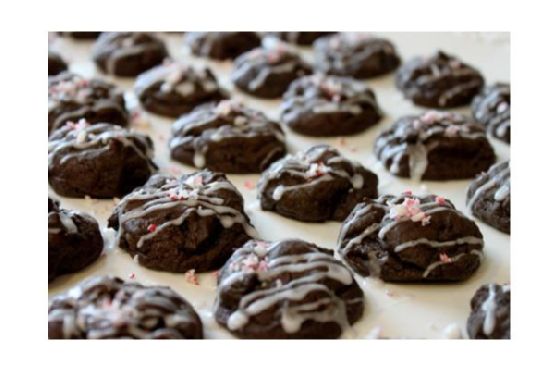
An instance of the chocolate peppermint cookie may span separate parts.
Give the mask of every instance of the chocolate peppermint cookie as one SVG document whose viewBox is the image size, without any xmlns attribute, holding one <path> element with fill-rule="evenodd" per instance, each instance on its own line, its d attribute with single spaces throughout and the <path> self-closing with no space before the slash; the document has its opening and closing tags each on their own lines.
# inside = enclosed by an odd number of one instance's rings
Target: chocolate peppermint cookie
<svg viewBox="0 0 556 370">
<path fill-rule="evenodd" d="M 511 339 L 511 286 L 508 284 L 503 285 L 495 284 L 488 284 L 480 287 L 475 294 L 471 301 L 471 313 L 467 322 L 467 331 L 470 339 Z"/>
<path fill-rule="evenodd" d="M 185 34 L 185 42 L 193 54 L 199 56 L 221 61 L 235 58 L 244 52 L 255 48 L 260 45 L 260 39 L 256 32 L 190 32 Z"/>
<path fill-rule="evenodd" d="M 281 107 L 281 121 L 287 125 L 294 131 L 303 135 L 319 137 L 353 135 L 361 132 L 378 123 L 382 115 L 373 90 L 361 83 L 350 78 L 333 76 L 319 75 L 304 76 L 294 80 L 284 95 Z"/>
<path fill-rule="evenodd" d="M 263 210 L 273 211 L 286 217 L 305 222 L 343 221 L 355 205 L 363 199 L 376 197 L 378 180 L 377 176 L 357 162 L 353 162 L 344 157 L 336 150 L 326 145 L 317 145 L 304 152 L 300 152 L 295 155 L 289 155 L 279 161 L 273 163 L 262 175 L 257 185 L 258 195 Z"/>
<path fill-rule="evenodd" d="M 151 33 L 143 32 L 107 32 L 99 36 L 93 48 L 93 58 L 100 70 L 105 73 L 118 76 L 127 77 L 135 76 L 163 62 L 169 55 L 164 42 Z"/>
<path fill-rule="evenodd" d="M 213 171 L 228 173 L 260 173 L 272 163 L 287 154 L 282 130 L 278 124 L 269 120 L 263 113 L 250 109 L 235 101 L 224 100 L 217 103 L 210 103 L 200 106 L 192 112 L 183 116 L 173 124 L 170 142 L 171 158 L 180 162 L 200 168 L 207 168 Z"/>
<path fill-rule="evenodd" d="M 277 37 L 284 41 L 288 43 L 295 44 L 303 46 L 308 46 L 313 44 L 315 40 L 322 37 L 336 33 L 334 32 L 264 32 L 264 36 Z"/>
<path fill-rule="evenodd" d="M 48 308 L 48 339 L 203 339 L 203 325 L 198 315 L 190 303 L 170 288 L 162 286 L 147 286 L 132 282 L 125 282 L 118 277 L 98 276 L 89 279 L 74 287 L 65 294 L 53 298 Z"/>
<path fill-rule="evenodd" d="M 50 282 L 60 275 L 80 271 L 98 259 L 103 249 L 103 241 L 97 221 L 92 217 L 86 213 L 61 209 L 58 201 L 48 198 L 48 281 Z"/>
<path fill-rule="evenodd" d="M 401 62 L 400 58 L 393 44 L 388 40 L 382 38 L 378 38 L 366 33 L 356 32 L 351 33 L 341 33 L 319 39 L 314 43 L 315 55 L 315 70 L 323 73 L 332 75 L 349 76 L 360 79 L 365 79 L 387 74 L 397 69 Z"/>
<path fill-rule="evenodd" d="M 198 105 L 212 101 L 216 101 L 228 98 L 228 93 L 219 87 L 217 79 L 208 68 L 199 69 L 176 62 L 172 62 L 157 66 L 138 76 L 134 89 L 141 104 L 147 111 L 174 118 L 191 111 Z"/>
<path fill-rule="evenodd" d="M 215 317 L 217 322 L 238 337 L 254 339 L 333 339 L 338 337 L 363 315 L 364 307 L 363 293 L 347 267 L 340 261 L 334 258 L 332 251 L 301 240 L 289 239 L 272 243 L 256 240 L 249 241 L 241 248 L 235 251 L 224 267 L 220 270 L 218 278 L 218 293 Z"/>
<path fill-rule="evenodd" d="M 71 73 L 64 73 L 57 76 L 49 77 L 48 105 L 49 109 L 48 118 L 49 133 L 64 125 L 69 121 L 74 122 L 84 119 L 91 123 L 105 122 L 126 127 L 129 118 L 122 91 L 114 85 L 97 78 L 90 79 Z"/>
<path fill-rule="evenodd" d="M 357 205 L 343 223 L 339 239 L 339 253 L 348 264 L 357 272 L 365 276 L 372 275 L 385 281 L 399 283 L 422 282 L 452 282 L 465 280 L 475 272 L 481 263 L 483 244 L 483 237 L 477 225 L 458 211 L 450 201 L 435 195 L 419 197 L 407 192 L 399 196 L 385 195 L 376 200 L 367 200 Z"/>
<path fill-rule="evenodd" d="M 509 235 L 511 228 L 510 166 L 509 162 L 502 162 L 492 166 L 486 173 L 480 174 L 470 185 L 467 192 L 467 203 L 473 215 L 482 221 Z"/>
<path fill-rule="evenodd" d="M 133 256 L 139 264 L 151 269 L 172 272 L 185 272 L 193 269 L 197 272 L 204 272 L 216 269 L 222 266 L 236 248 L 255 235 L 255 231 L 243 209 L 243 197 L 223 174 L 202 171 L 177 178 L 164 175 L 155 175 L 142 187 L 123 198 L 109 219 L 109 227 L 118 230 L 118 246 Z"/>
<path fill-rule="evenodd" d="M 505 83 L 498 83 L 484 89 L 480 94 L 475 97 L 472 103 L 472 108 L 475 119 L 486 126 L 488 133 L 492 136 L 505 142 L 510 143 L 511 139 L 510 124 L 510 108 L 511 96 L 510 85 Z"/>
<path fill-rule="evenodd" d="M 405 116 L 396 121 L 393 125 L 378 136 L 375 145 L 375 153 L 386 169 L 396 176 L 427 180 L 446 180 L 471 178 L 480 173 L 487 170 L 495 161 L 496 157 L 493 149 L 487 139 L 484 126 L 459 113 L 428 111 L 419 116 Z"/>
<path fill-rule="evenodd" d="M 153 142 L 149 137 L 138 133 L 131 132 L 118 126 L 102 123 L 90 125 L 85 120 L 81 120 L 77 123 L 69 122 L 64 126 L 53 132 L 49 139 L 48 170 L 49 183 L 56 192 L 62 196 L 81 198 L 87 196 L 95 198 L 106 198 L 119 197 L 128 193 L 136 187 L 144 184 L 151 174 L 157 170 L 157 166 L 152 162 L 153 152 Z"/>
<path fill-rule="evenodd" d="M 477 69 L 442 51 L 438 51 L 429 57 L 417 57 L 408 62 L 399 69 L 396 76 L 396 85 L 403 93 L 405 98 L 412 100 L 417 105 L 434 108 L 451 108 L 469 104 L 475 95 L 480 92 L 484 84 L 484 78 Z"/>
<path fill-rule="evenodd" d="M 48 74 L 49 76 L 56 75 L 60 74 L 68 69 L 67 63 L 63 60 L 59 53 L 49 49 L 48 54 Z"/>
<path fill-rule="evenodd" d="M 231 78 L 235 86 L 242 91 L 250 95 L 260 98 L 269 99 L 273 99 L 281 97 L 293 80 L 302 75 L 311 73 L 311 68 L 301 59 L 299 55 L 282 44 L 266 43 L 263 47 L 254 49 L 240 55 L 234 62 Z"/>
</svg>

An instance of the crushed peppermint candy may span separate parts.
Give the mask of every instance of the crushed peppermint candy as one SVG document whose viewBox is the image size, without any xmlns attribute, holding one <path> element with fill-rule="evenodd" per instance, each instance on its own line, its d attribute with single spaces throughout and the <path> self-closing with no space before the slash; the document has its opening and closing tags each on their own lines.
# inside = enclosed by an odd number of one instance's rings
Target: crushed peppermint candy
<svg viewBox="0 0 556 370">
<path fill-rule="evenodd" d="M 439 260 L 444 263 L 451 263 L 452 261 L 452 260 L 448 255 L 444 253 L 440 253 L 439 256 Z"/>
<path fill-rule="evenodd" d="M 147 231 L 150 233 L 152 233 L 156 231 L 157 227 L 157 225 L 155 224 L 149 224 L 147 228 Z"/>
<path fill-rule="evenodd" d="M 256 253 L 251 253 L 246 257 L 239 263 L 235 263 L 232 267 L 232 271 L 240 271 L 246 273 L 264 272 L 268 270 L 268 266 L 267 257 L 259 258 Z"/>
<path fill-rule="evenodd" d="M 128 275 L 129 279 L 135 279 L 136 276 L 134 272 L 132 272 Z"/>
<path fill-rule="evenodd" d="M 256 185 L 254 181 L 250 180 L 245 180 L 243 184 L 246 189 L 251 190 L 255 189 Z"/>
<path fill-rule="evenodd" d="M 419 208 L 420 203 L 420 199 L 408 198 L 406 197 L 402 204 L 395 205 L 390 208 L 389 215 L 390 218 L 399 221 L 410 220 L 414 222 L 420 222 L 423 226 L 427 225 L 430 221 L 431 216 L 427 214 Z"/>
<path fill-rule="evenodd" d="M 195 272 L 195 269 L 190 269 L 192 270 L 189 270 L 184 274 L 186 282 L 187 282 L 194 285 L 199 285 L 198 277 L 197 276 Z"/>
<path fill-rule="evenodd" d="M 442 205 L 440 206 L 446 205 L 446 199 L 444 197 L 440 196 L 436 196 L 435 201 L 437 204 Z"/>
<path fill-rule="evenodd" d="M 407 197 L 411 197 L 413 194 L 412 190 L 408 189 L 406 189 L 403 193 L 402 191 L 402 195 L 406 196 Z"/>
</svg>

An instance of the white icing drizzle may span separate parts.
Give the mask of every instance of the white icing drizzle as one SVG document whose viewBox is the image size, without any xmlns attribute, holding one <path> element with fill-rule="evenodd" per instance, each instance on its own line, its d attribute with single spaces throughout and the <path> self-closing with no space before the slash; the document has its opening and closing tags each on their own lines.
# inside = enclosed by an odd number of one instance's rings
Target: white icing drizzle
<svg viewBox="0 0 556 370">
<path fill-rule="evenodd" d="M 328 322 L 336 322 L 343 328 L 348 325 L 345 304 L 328 286 L 319 282 L 325 279 L 335 281 L 343 285 L 350 285 L 354 283 L 353 277 L 347 267 L 330 255 L 316 251 L 306 253 L 281 256 L 268 261 L 268 267 L 257 273 L 259 281 L 276 283 L 254 291 L 242 297 L 237 308 L 229 317 L 227 324 L 229 329 L 235 331 L 240 330 L 249 322 L 249 318 L 257 315 L 274 306 L 279 306 L 280 323 L 284 331 L 291 334 L 297 332 L 305 321 Z M 232 272 L 220 285 L 231 285 L 237 279 L 242 279 L 243 271 Z M 324 292 L 324 297 L 302 304 L 295 303 L 303 299 L 308 295 L 317 292 Z M 278 277 L 286 273 L 291 279 L 288 283 L 282 284 Z M 240 259 L 250 255 L 252 247 L 244 246 L 243 255 Z M 267 251 L 271 252 L 273 248 L 278 248 L 280 241 L 268 247 Z"/>
<path fill-rule="evenodd" d="M 378 159 L 385 164 L 390 172 L 399 174 L 403 158 L 407 158 L 409 167 L 409 177 L 415 180 L 420 180 L 426 172 L 428 164 L 427 160 L 428 152 L 437 145 L 437 140 L 446 140 L 452 137 L 462 137 L 470 140 L 484 138 L 485 132 L 483 127 L 469 120 L 462 114 L 450 112 L 429 111 L 417 117 L 407 116 L 399 120 L 389 129 L 381 134 L 377 139 L 375 149 Z"/>
<path fill-rule="evenodd" d="M 486 299 L 481 306 L 481 310 L 485 311 L 485 317 L 483 325 L 483 333 L 486 335 L 491 335 L 495 329 L 496 323 L 496 312 L 497 308 L 496 297 L 496 284 L 488 284 L 488 295 Z M 511 288 L 509 284 L 501 286 L 502 293 L 509 292 Z"/>
</svg>

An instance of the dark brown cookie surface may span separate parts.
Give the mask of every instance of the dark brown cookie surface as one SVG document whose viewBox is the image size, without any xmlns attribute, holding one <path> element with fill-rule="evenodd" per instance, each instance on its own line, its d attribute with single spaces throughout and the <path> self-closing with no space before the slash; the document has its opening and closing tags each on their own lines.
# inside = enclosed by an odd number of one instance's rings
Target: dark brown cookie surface
<svg viewBox="0 0 556 370">
<path fill-rule="evenodd" d="M 203 339 L 203 325 L 198 315 L 190 303 L 170 288 L 161 286 L 147 286 L 136 283 L 126 282 L 119 278 L 108 276 L 98 276 L 89 279 L 71 289 L 68 293 L 55 297 L 49 305 L 48 320 L 48 339 Z"/>
<path fill-rule="evenodd" d="M 412 100 L 415 104 L 432 108 L 448 108 L 461 106 L 469 104 L 475 95 L 479 93 L 484 84 L 484 79 L 478 70 L 454 57 L 443 52 L 439 51 L 429 57 L 417 57 L 402 66 L 398 71 L 396 77 L 396 86 L 402 91 L 405 98 Z"/>
<path fill-rule="evenodd" d="M 319 39 L 314 43 L 315 55 L 315 70 L 329 75 L 351 76 L 355 78 L 362 79 L 370 78 L 390 73 L 396 69 L 400 64 L 401 60 L 393 44 L 388 40 L 382 38 L 378 38 L 366 33 L 356 32 L 351 33 L 341 33 Z"/>
<path fill-rule="evenodd" d="M 228 93 L 219 87 L 217 79 L 208 68 L 199 69 L 176 62 L 172 62 L 157 66 L 138 76 L 134 89 L 142 105 L 147 111 L 174 118 L 191 111 L 197 106 L 203 103 L 225 99 L 228 97 Z"/>
<path fill-rule="evenodd" d="M 336 150 L 326 145 L 317 145 L 304 152 L 300 152 L 295 155 L 289 155 L 271 165 L 262 175 L 257 186 L 257 196 L 260 200 L 262 209 L 275 212 L 289 218 L 306 222 L 343 221 L 355 205 L 363 199 L 376 197 L 378 180 L 377 176 L 357 162 L 353 162 L 344 157 Z"/>
<path fill-rule="evenodd" d="M 68 67 L 67 64 L 62 58 L 59 53 L 49 49 L 48 54 L 48 76 L 57 75 L 67 70 Z"/>
<path fill-rule="evenodd" d="M 49 141 L 48 168 L 49 183 L 56 192 L 63 196 L 81 198 L 87 196 L 95 198 L 106 198 L 119 197 L 128 193 L 136 187 L 143 185 L 152 173 L 156 172 L 157 166 L 152 162 L 153 152 L 153 141 L 148 137 L 138 133 L 131 132 L 119 126 L 103 123 L 90 125 L 84 119 L 77 123 L 69 122 L 51 134 Z"/>
<path fill-rule="evenodd" d="M 285 155 L 286 149 L 282 130 L 278 124 L 269 120 L 263 113 L 250 109 L 235 101 L 225 100 L 216 103 L 210 103 L 199 107 L 192 112 L 183 116 L 173 124 L 170 145 L 172 159 L 200 168 L 207 168 L 213 171 L 228 173 L 261 173 L 272 163 Z"/>
<path fill-rule="evenodd" d="M 467 331 L 470 339 L 511 339 L 511 286 L 508 284 L 503 285 L 495 284 L 488 284 L 480 287 L 475 294 L 471 301 L 471 313 L 467 322 Z"/>
<path fill-rule="evenodd" d="M 398 197 L 386 195 L 376 200 L 367 200 L 357 205 L 343 223 L 339 239 L 339 253 L 355 271 L 365 276 L 371 275 L 389 282 L 407 283 L 426 282 L 452 282 L 465 280 L 479 267 L 482 257 L 483 237 L 475 223 L 456 210 L 452 203 L 445 199 L 434 195 L 419 197 L 406 193 Z"/>
<path fill-rule="evenodd" d="M 336 33 L 334 32 L 311 32 L 303 31 L 301 32 L 265 32 L 264 35 L 266 36 L 277 37 L 284 41 L 288 43 L 304 46 L 308 46 L 313 44 L 313 42 L 319 38 Z"/>
<path fill-rule="evenodd" d="M 294 80 L 284 95 L 281 107 L 281 121 L 294 131 L 303 135 L 321 137 L 351 135 L 357 134 L 378 123 L 382 115 L 374 93 L 369 87 L 351 78 L 332 76 L 319 75 L 304 76 Z"/>
<path fill-rule="evenodd" d="M 203 171 L 177 178 L 164 175 L 155 175 L 142 187 L 123 198 L 109 219 L 109 226 L 118 231 L 118 245 L 135 258 L 138 263 L 151 269 L 173 272 L 185 272 L 193 269 L 197 272 L 204 272 L 220 268 L 235 249 L 256 234 L 243 210 L 243 197 L 223 174 Z"/>
<path fill-rule="evenodd" d="M 125 104 L 123 92 L 114 85 L 97 78 L 90 79 L 68 72 L 49 78 L 48 105 L 49 109 L 48 118 L 49 133 L 64 125 L 69 121 L 74 122 L 84 119 L 91 123 L 105 122 L 126 127 L 129 117 Z"/>
<path fill-rule="evenodd" d="M 467 204 L 474 216 L 486 223 L 507 234 L 510 234 L 511 228 L 511 203 L 510 166 L 509 162 L 502 162 L 492 166 L 486 173 L 480 174 L 470 185 L 467 192 Z"/>
<path fill-rule="evenodd" d="M 301 240 L 291 239 L 272 243 L 252 239 L 235 252 L 219 273 L 218 282 L 218 293 L 215 317 L 217 322 L 235 335 L 243 338 L 260 339 L 336 339 L 352 324 L 361 318 L 364 310 L 364 302 L 363 293 L 347 267 L 340 261 L 334 258 L 331 250 L 327 250 Z"/>
<path fill-rule="evenodd" d="M 199 56 L 221 61 L 235 58 L 244 52 L 254 49 L 260 45 L 260 37 L 254 32 L 188 32 L 185 36 L 185 42 L 193 54 Z"/>
<path fill-rule="evenodd" d="M 428 111 L 419 116 L 406 116 L 401 118 L 377 137 L 374 149 L 377 157 L 388 171 L 397 176 L 429 180 L 444 180 L 471 178 L 488 169 L 495 161 L 496 157 L 493 149 L 487 139 L 484 127 L 462 114 L 448 112 Z"/>
<path fill-rule="evenodd" d="M 97 38 L 101 33 L 101 32 L 80 31 L 76 31 L 72 32 L 57 32 L 60 36 L 72 38 L 79 40 L 93 40 Z"/>
<path fill-rule="evenodd" d="M 135 76 L 161 63 L 168 57 L 168 53 L 163 41 L 151 33 L 143 32 L 106 32 L 99 36 L 93 48 L 93 58 L 97 65 L 102 72 L 112 75 L 127 77 Z"/>
<path fill-rule="evenodd" d="M 263 47 L 254 49 L 240 55 L 234 62 L 231 78 L 235 86 L 242 91 L 250 95 L 260 98 L 269 99 L 273 99 L 281 97 L 293 80 L 300 76 L 311 73 L 311 68 L 301 59 L 299 55 L 282 44 L 278 43 L 268 43 Z"/>
<path fill-rule="evenodd" d="M 475 119 L 486 126 L 488 132 L 491 136 L 504 141 L 510 144 L 511 139 L 510 124 L 510 113 L 511 94 L 510 85 L 505 83 L 498 83 L 484 89 L 480 94 L 475 97 L 472 103 L 472 108 Z"/>
<path fill-rule="evenodd" d="M 103 241 L 97 221 L 92 217 L 86 213 L 61 209 L 57 201 L 50 198 L 48 200 L 48 281 L 51 281 L 60 275 L 79 271 L 94 262 L 100 255 L 103 249 Z"/>
</svg>

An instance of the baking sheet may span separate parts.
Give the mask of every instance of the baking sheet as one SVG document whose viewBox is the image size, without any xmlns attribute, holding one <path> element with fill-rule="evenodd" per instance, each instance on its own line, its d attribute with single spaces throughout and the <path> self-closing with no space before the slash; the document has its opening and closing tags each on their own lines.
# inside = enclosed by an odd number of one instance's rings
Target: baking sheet
<svg viewBox="0 0 556 370">
<path fill-rule="evenodd" d="M 484 283 L 510 283 L 510 237 L 483 223 L 477 221 L 485 240 L 485 258 L 479 270 L 469 279 L 461 283 L 440 285 L 406 285 L 386 284 L 374 278 L 355 277 L 365 293 L 366 305 L 364 316 L 342 338 L 460 338 L 469 312 L 469 302 L 476 289 Z M 216 277 L 213 273 L 198 274 L 200 285 L 193 285 L 187 282 L 184 274 L 167 273 L 149 270 L 135 263 L 131 257 L 114 246 L 115 233 L 106 227 L 106 221 L 116 203 L 112 200 L 77 199 L 61 198 L 49 187 L 49 196 L 60 200 L 63 208 L 87 211 L 98 220 L 105 240 L 105 249 L 100 259 L 81 272 L 59 277 L 49 285 L 49 297 L 60 294 L 89 276 L 110 274 L 148 284 L 168 285 L 181 294 L 196 308 L 204 323 L 206 338 L 234 338 L 213 320 L 212 311 L 216 290 Z M 385 115 L 380 124 L 355 137 L 325 139 L 304 137 L 285 129 L 288 150 L 293 153 L 319 143 L 326 143 L 335 147 L 347 157 L 360 162 L 379 176 L 379 194 L 396 193 L 409 189 L 417 193 L 434 193 L 450 199 L 456 207 L 471 216 L 465 205 L 465 195 L 469 180 L 441 182 L 426 181 L 420 182 L 394 177 L 384 170 L 372 152 L 376 136 L 400 116 L 425 111 L 403 98 L 394 85 L 394 75 L 365 81 L 376 92 L 379 104 Z M 480 69 L 489 84 L 499 81 L 510 81 L 510 38 L 508 33 L 376 33 L 392 40 L 404 61 L 416 55 L 427 55 L 438 49 L 454 54 Z M 261 238 L 269 240 L 297 237 L 328 248 L 335 248 L 341 224 L 333 222 L 314 224 L 296 222 L 273 213 L 260 210 L 253 185 L 257 182 L 259 175 L 227 175 L 244 196 L 245 209 Z M 191 56 L 182 43 L 182 36 L 178 34 L 161 34 L 174 58 L 186 63 L 211 66 L 223 87 L 230 89 L 233 97 L 254 108 L 264 111 L 271 119 L 279 120 L 279 100 L 266 101 L 252 98 L 233 88 L 230 80 L 231 62 L 213 62 Z M 98 75 L 116 84 L 126 91 L 126 101 L 130 110 L 138 107 L 132 89 L 134 80 L 101 75 L 90 60 L 90 53 L 93 42 L 73 40 L 69 38 L 54 38 L 50 44 L 70 63 L 70 70 L 88 77 Z M 193 167 L 170 161 L 169 150 L 167 144 L 173 120 L 144 112 L 130 127 L 135 130 L 148 134 L 155 141 L 155 160 L 162 173 L 176 174 L 196 171 Z M 499 161 L 508 160 L 510 156 L 510 146 L 491 138 Z M 297 48 L 308 61 L 312 61 L 311 48 Z M 470 114 L 469 108 L 453 110 Z"/>
</svg>

